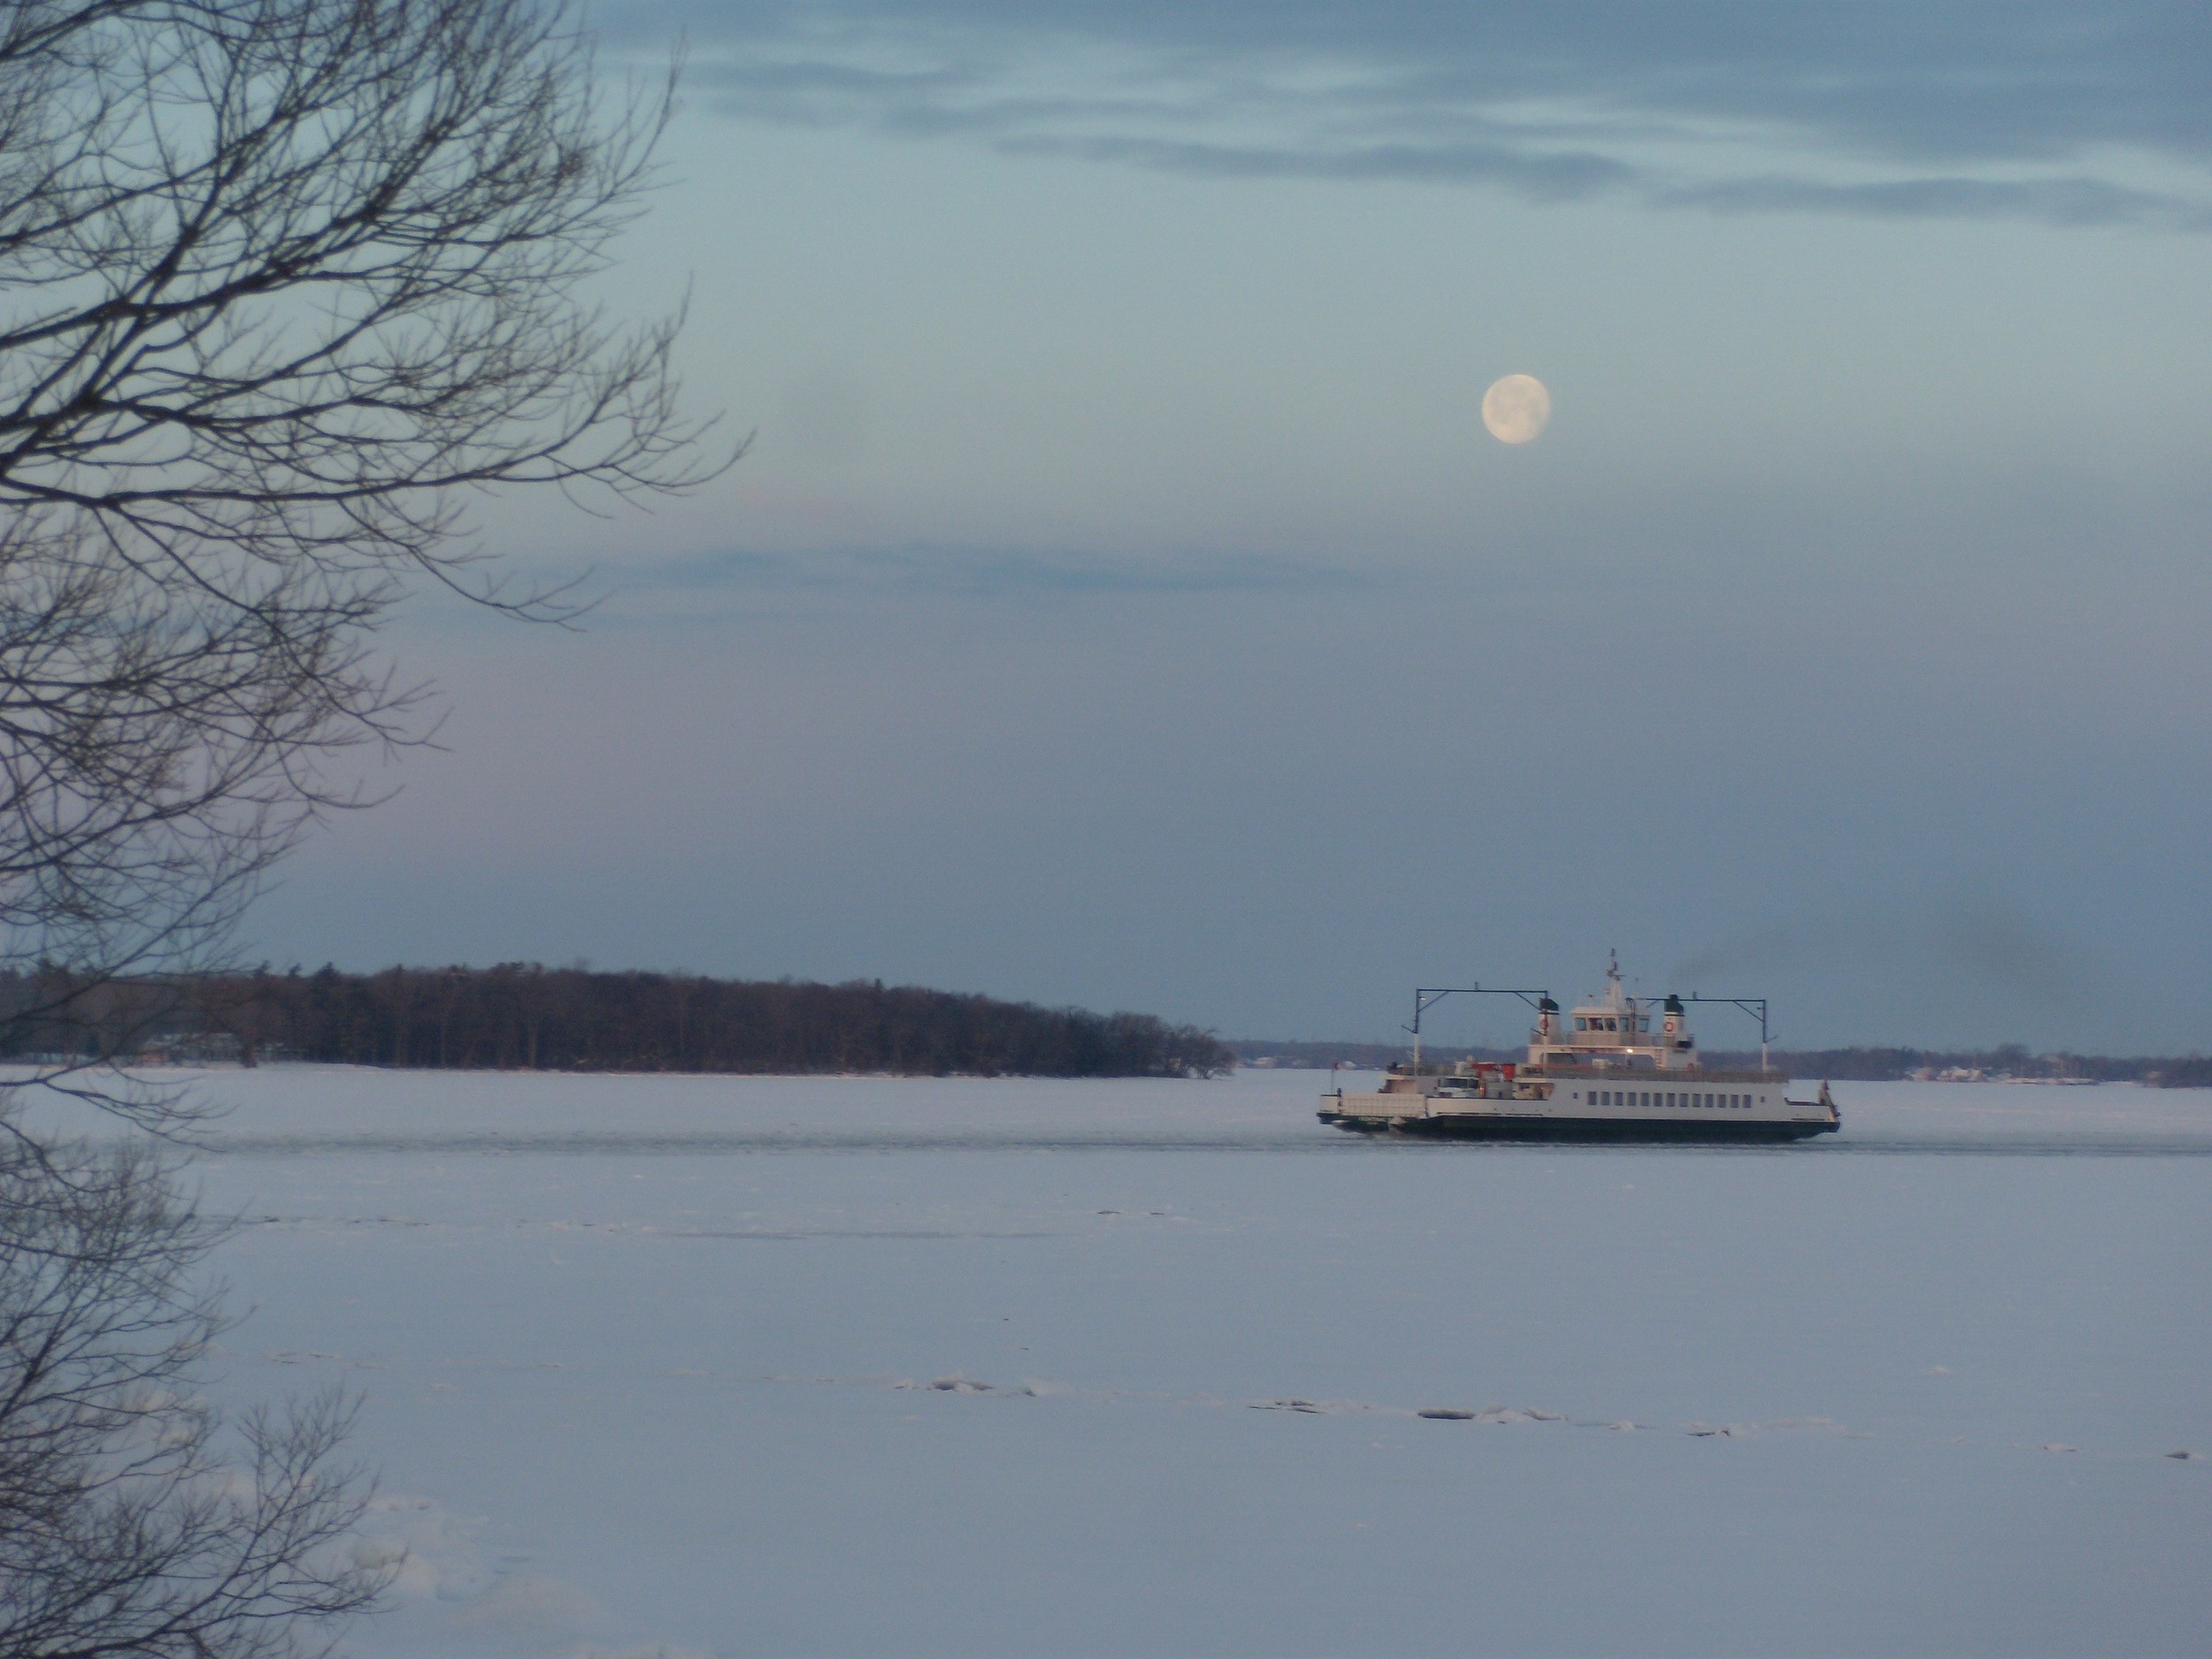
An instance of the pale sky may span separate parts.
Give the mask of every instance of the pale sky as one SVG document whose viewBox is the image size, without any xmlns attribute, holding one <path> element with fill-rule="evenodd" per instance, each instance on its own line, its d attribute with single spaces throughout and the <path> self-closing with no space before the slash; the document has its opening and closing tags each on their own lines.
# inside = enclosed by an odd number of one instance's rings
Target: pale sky
<svg viewBox="0 0 2212 1659">
<path fill-rule="evenodd" d="M 1234 1036 L 1384 1037 L 1417 982 L 1594 987 L 1613 946 L 1640 988 L 1770 995 L 1783 1041 L 1999 1042 L 2156 1053 L 2212 1048 L 2212 10 L 2195 4 L 691 4 L 602 11 L 611 58 L 648 62 L 681 29 L 690 65 L 669 175 L 606 291 L 641 316 L 689 295 L 688 396 L 756 444 L 720 483 L 648 516 L 490 503 L 483 538 L 524 572 L 592 568 L 606 603 L 579 634 L 420 608 L 393 643 L 451 695 L 445 750 L 404 760 L 397 799 L 323 833 L 257 916 L 257 948 L 281 964 L 541 961 L 916 983 L 1189 1018 Z M 1485 388 L 1518 372 L 1551 388 L 1549 427 L 1517 447 L 1483 430 Z M 1509 1038 L 1504 1010 L 1445 1029 Z"/>
</svg>

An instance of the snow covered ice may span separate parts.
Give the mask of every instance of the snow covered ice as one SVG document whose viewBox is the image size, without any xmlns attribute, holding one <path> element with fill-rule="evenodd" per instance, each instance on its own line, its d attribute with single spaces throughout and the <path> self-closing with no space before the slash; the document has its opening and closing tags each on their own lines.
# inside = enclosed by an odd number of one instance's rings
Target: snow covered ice
<svg viewBox="0 0 2212 1659">
<path fill-rule="evenodd" d="M 246 1218 L 219 1259 L 250 1320 L 227 1341 L 221 1393 L 241 1402 L 342 1380 L 366 1396 L 356 1449 L 383 1473 L 359 1559 L 396 1566 L 391 1613 L 348 1636 L 363 1659 L 547 1655 L 2169 1655 L 2205 1650 L 2212 1621 L 2212 1098 L 2196 1092 L 1955 1085 L 1839 1086 L 1843 1133 L 1782 1149 L 1535 1148 L 1365 1141 L 1315 1124 L 1317 1074 L 1264 1071 L 1210 1083 L 517 1076 L 271 1067 L 207 1074 L 203 1087 L 235 1105 L 196 1171 L 210 1206 Z"/>
</svg>

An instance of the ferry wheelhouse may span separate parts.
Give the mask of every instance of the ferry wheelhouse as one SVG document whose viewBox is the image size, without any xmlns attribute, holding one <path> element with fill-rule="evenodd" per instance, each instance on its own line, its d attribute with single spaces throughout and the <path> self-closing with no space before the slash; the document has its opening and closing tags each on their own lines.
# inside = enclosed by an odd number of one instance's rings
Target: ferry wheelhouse
<svg viewBox="0 0 2212 1659">
<path fill-rule="evenodd" d="M 1416 991 L 1412 1058 L 1387 1068 L 1379 1089 L 1366 1094 L 1339 1089 L 1323 1095 L 1320 1121 L 1348 1130 L 1491 1139 L 1724 1141 L 1792 1141 L 1836 1131 L 1840 1117 L 1824 1081 L 1812 1102 L 1790 1099 L 1786 1075 L 1766 1065 L 1764 999 L 1669 995 L 1657 1002 L 1625 994 L 1617 960 L 1608 964 L 1606 991 L 1564 1015 L 1548 993 L 1478 987 L 1433 987 Z M 1536 1011 L 1525 1062 L 1431 1063 L 1422 1057 L 1419 1024 L 1425 1009 L 1454 994 L 1518 996 Z M 1755 1013 L 1761 1022 L 1761 1064 L 1755 1069 L 1705 1067 L 1688 1029 L 1686 1002 L 1724 1002 Z"/>
</svg>

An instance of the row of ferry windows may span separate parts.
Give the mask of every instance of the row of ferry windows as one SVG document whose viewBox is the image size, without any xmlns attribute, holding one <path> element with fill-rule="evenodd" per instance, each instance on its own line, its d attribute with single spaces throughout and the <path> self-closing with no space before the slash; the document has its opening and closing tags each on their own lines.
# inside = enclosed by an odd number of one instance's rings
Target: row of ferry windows
<svg viewBox="0 0 2212 1659">
<path fill-rule="evenodd" d="M 1624 1018 L 1621 1017 L 1590 1017 L 1576 1016 L 1574 1028 L 1578 1031 L 1608 1031 L 1648 1029 L 1648 1020 Z"/>
<path fill-rule="evenodd" d="M 1590 1103 L 1603 1106 L 1647 1106 L 1729 1109 L 1747 1109 L 1755 1103 L 1755 1097 L 1747 1094 L 1656 1091 L 1594 1090 L 1590 1092 Z"/>
</svg>

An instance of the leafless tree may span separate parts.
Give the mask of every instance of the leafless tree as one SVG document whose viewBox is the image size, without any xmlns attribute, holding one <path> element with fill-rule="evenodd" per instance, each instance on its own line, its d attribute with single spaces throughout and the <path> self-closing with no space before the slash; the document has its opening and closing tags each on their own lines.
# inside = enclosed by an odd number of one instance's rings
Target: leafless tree
<svg viewBox="0 0 2212 1659">
<path fill-rule="evenodd" d="M 427 581 L 524 617 L 563 617 L 564 595 L 509 588 L 468 534 L 472 500 L 536 487 L 619 500 L 685 488 L 718 468 L 677 408 L 670 365 L 677 318 L 625 327 L 594 305 L 589 288 L 647 186 L 672 88 L 658 82 L 603 98 L 589 43 L 563 0 L 0 0 L 0 972 L 11 988 L 0 1049 L 30 1077 L 173 1138 L 192 1123 L 187 1102 L 114 1082 L 111 1063 L 163 1010 L 148 988 L 215 962 L 265 875 L 319 813 L 357 802 L 335 760 L 349 748 L 421 738 L 425 704 L 378 652 L 377 630 L 403 593 Z M 352 1517 L 359 1485 L 332 1465 L 346 1414 L 336 1402 L 238 1425 L 239 1463 L 191 1389 L 219 1312 L 196 1285 L 209 1237 L 146 1153 L 96 1154 L 35 1133 L 0 1098 L 0 1655 L 251 1659 L 296 1651 L 375 1588 L 330 1552 Z"/>
<path fill-rule="evenodd" d="M 82 985 L 207 961 L 265 874 L 318 812 L 354 800 L 327 764 L 334 750 L 419 735 L 420 700 L 376 655 L 374 631 L 411 581 L 425 579 L 523 615 L 559 616 L 562 595 L 508 588 L 465 532 L 472 498 L 536 486 L 628 498 L 684 488 L 716 469 L 677 408 L 670 358 L 678 318 L 625 328 L 592 304 L 587 290 L 648 183 L 670 88 L 634 89 L 610 108 L 595 90 L 590 43 L 555 0 L 0 0 L 0 966 L 59 963 Z"/>
<path fill-rule="evenodd" d="M 362 1476 L 333 1462 L 349 1414 L 343 1400 L 329 1395 L 285 1414 L 253 1413 L 234 1427 L 241 1456 L 227 1455 L 224 1424 L 195 1394 L 204 1353 L 223 1322 L 200 1267 L 216 1233 L 179 1199 L 171 1171 L 145 1149 L 22 1145 L 0 1144 L 0 1659 L 132 1655 L 150 1659 L 261 1659 L 323 1650 L 339 1621 L 369 1605 L 381 1584 L 380 1571 L 357 1566 L 346 1541 L 366 1494 Z"/>
</svg>

